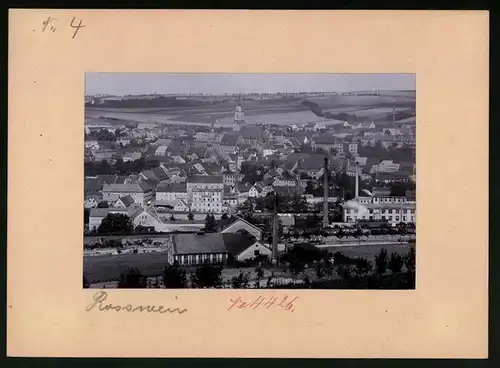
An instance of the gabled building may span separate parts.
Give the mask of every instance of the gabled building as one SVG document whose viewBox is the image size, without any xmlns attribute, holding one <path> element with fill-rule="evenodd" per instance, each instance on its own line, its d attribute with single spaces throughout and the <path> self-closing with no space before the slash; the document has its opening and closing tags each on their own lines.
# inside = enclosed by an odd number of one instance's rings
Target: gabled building
<svg viewBox="0 0 500 368">
<path fill-rule="evenodd" d="M 120 197 L 117 201 L 113 203 L 113 207 L 116 208 L 127 208 L 135 204 L 135 202 L 133 198 L 129 195 L 127 195 L 123 197 Z"/>
<path fill-rule="evenodd" d="M 137 204 L 143 205 L 147 204 L 151 200 L 153 196 L 153 192 L 151 187 L 146 183 L 138 183 L 134 184 L 104 184 L 102 191 L 103 196 L 103 200 L 109 203 L 115 202 L 120 198 L 128 195 L 132 197 Z"/>
<path fill-rule="evenodd" d="M 221 229 L 220 228 L 220 233 L 226 234 L 229 233 L 237 233 L 244 230 L 253 236 L 258 240 L 261 240 L 263 234 L 262 230 L 245 220 L 237 216 L 235 216 L 231 223 L 228 224 Z"/>
</svg>

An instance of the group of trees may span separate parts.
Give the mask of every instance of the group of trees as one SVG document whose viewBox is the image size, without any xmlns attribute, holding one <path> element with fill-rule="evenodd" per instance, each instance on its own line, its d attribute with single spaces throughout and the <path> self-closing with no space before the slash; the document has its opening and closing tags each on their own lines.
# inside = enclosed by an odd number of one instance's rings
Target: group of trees
<svg viewBox="0 0 500 368">
<path fill-rule="evenodd" d="M 222 272 L 223 268 L 221 265 L 214 265 L 206 263 L 198 266 L 190 273 L 189 273 L 175 261 L 174 263 L 166 266 L 162 275 L 162 279 L 163 285 L 167 288 L 219 288 L 223 286 Z M 159 285 L 152 285 L 148 281 L 148 277 L 143 274 L 136 268 L 131 268 L 120 275 L 120 280 L 118 284 L 118 288 L 136 288 L 159 287 Z M 84 285 L 89 283 L 84 277 Z"/>
<path fill-rule="evenodd" d="M 415 249 L 411 248 L 407 254 L 403 255 L 394 252 L 389 256 L 386 249 L 382 248 L 374 258 L 373 262 L 364 257 L 349 257 L 338 251 L 333 255 L 317 250 L 308 250 L 309 258 L 302 256 L 297 257 L 289 252 L 282 260 L 294 276 L 304 272 L 303 285 L 292 283 L 273 287 L 288 288 L 300 288 L 329 289 L 413 289 L 415 285 Z M 313 266 L 316 281 L 311 281 L 310 277 L 304 273 L 308 265 Z"/>
<path fill-rule="evenodd" d="M 360 146 L 358 149 L 358 154 L 363 157 L 367 157 L 372 158 L 379 160 L 392 160 L 395 162 L 413 162 L 415 157 L 414 156 L 414 150 L 410 147 L 400 147 L 400 148 L 392 146 L 386 149 L 379 140 L 377 141 L 374 146 L 366 145 L 368 146 Z"/>
<path fill-rule="evenodd" d="M 119 138 L 127 135 L 126 134 L 126 133 L 120 129 L 116 129 L 114 133 L 106 129 L 101 129 L 98 131 L 92 132 L 88 134 L 85 135 L 85 139 L 86 141 L 91 140 L 101 141 L 114 142 Z"/>
<path fill-rule="evenodd" d="M 240 173 L 244 175 L 243 180 L 244 183 L 249 183 L 253 185 L 254 184 L 263 180 L 264 175 L 266 171 L 264 167 L 260 164 L 253 162 L 243 162 L 241 165 Z"/>
<path fill-rule="evenodd" d="M 276 205 L 277 207 L 277 211 L 281 213 L 302 213 L 308 211 L 308 205 L 305 197 L 297 195 L 278 195 L 278 200 L 276 200 L 276 194 L 270 191 L 265 197 L 249 198 L 243 203 L 239 205 L 238 210 L 243 215 L 251 213 L 255 211 L 264 211 L 262 212 L 274 211 Z"/>
<path fill-rule="evenodd" d="M 130 217 L 124 214 L 114 213 L 110 213 L 103 219 L 97 230 L 97 233 L 102 234 L 128 234 L 134 232 L 134 226 Z"/>
<path fill-rule="evenodd" d="M 207 214 L 206 218 L 205 219 L 205 224 L 204 231 L 207 232 L 214 232 L 216 231 L 217 223 L 214 215 L 212 214 Z"/>
<path fill-rule="evenodd" d="M 114 165 L 111 165 L 107 160 L 103 160 L 99 162 L 93 162 L 89 161 L 84 163 L 84 168 L 86 175 L 90 176 L 103 175 L 120 175 L 137 174 L 143 171 L 158 167 L 159 165 L 159 161 L 153 160 L 146 160 L 143 156 L 137 160 L 124 162 L 121 158 L 117 159 Z"/>
</svg>

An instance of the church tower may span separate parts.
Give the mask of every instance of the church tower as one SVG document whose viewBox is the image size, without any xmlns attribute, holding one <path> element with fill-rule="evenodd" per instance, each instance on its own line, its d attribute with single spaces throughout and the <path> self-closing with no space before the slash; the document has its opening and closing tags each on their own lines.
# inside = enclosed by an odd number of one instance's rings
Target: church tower
<svg viewBox="0 0 500 368">
<path fill-rule="evenodd" d="M 241 126 L 245 124 L 243 108 L 241 102 L 241 95 L 239 95 L 238 99 L 238 103 L 235 109 L 234 119 L 233 126 L 233 130 L 238 131 L 240 130 Z"/>
</svg>

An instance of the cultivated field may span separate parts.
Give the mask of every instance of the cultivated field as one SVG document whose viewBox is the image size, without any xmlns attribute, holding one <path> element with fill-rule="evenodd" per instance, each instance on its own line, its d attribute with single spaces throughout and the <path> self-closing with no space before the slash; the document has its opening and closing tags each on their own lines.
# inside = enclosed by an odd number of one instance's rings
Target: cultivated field
<svg viewBox="0 0 500 368">
<path fill-rule="evenodd" d="M 317 105 L 323 112 L 355 114 L 366 119 L 392 112 L 392 105 L 395 100 L 397 110 L 414 109 L 415 93 L 403 91 L 391 91 L 379 96 L 333 96 L 306 98 L 288 97 L 265 100 L 242 100 L 246 121 L 251 124 L 261 123 L 282 125 L 293 124 L 300 124 L 310 122 L 326 122 L 330 119 L 319 117 L 310 110 L 303 102 L 307 100 Z M 119 108 L 89 107 L 85 109 L 85 117 L 90 118 L 109 118 L 140 122 L 155 122 L 165 124 L 210 124 L 218 120 L 220 125 L 232 124 L 236 100 L 226 100 L 217 103 L 206 100 L 193 99 L 194 106 L 177 106 L 161 108 Z"/>
</svg>

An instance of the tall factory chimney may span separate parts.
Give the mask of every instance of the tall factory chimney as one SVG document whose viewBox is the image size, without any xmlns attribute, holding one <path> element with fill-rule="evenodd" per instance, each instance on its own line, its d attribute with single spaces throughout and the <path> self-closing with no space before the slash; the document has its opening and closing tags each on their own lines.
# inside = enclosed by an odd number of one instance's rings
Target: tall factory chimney
<svg viewBox="0 0 500 368">
<path fill-rule="evenodd" d="M 324 188 L 323 209 L 323 228 L 327 228 L 329 223 L 328 218 L 328 201 L 329 193 L 328 172 L 328 159 L 329 158 L 325 157 L 324 162 L 324 168 L 323 172 L 324 184 L 323 182 Z"/>
<path fill-rule="evenodd" d="M 278 220 L 278 193 L 275 192 L 275 201 L 274 205 L 273 222 L 272 244 L 272 260 L 273 264 L 277 264 L 278 262 L 278 246 L 277 248 L 278 240 L 278 229 L 279 225 Z"/>
<path fill-rule="evenodd" d="M 356 160 L 356 166 L 355 183 L 355 198 L 357 201 L 359 194 L 359 172 L 358 163 Z"/>
</svg>

